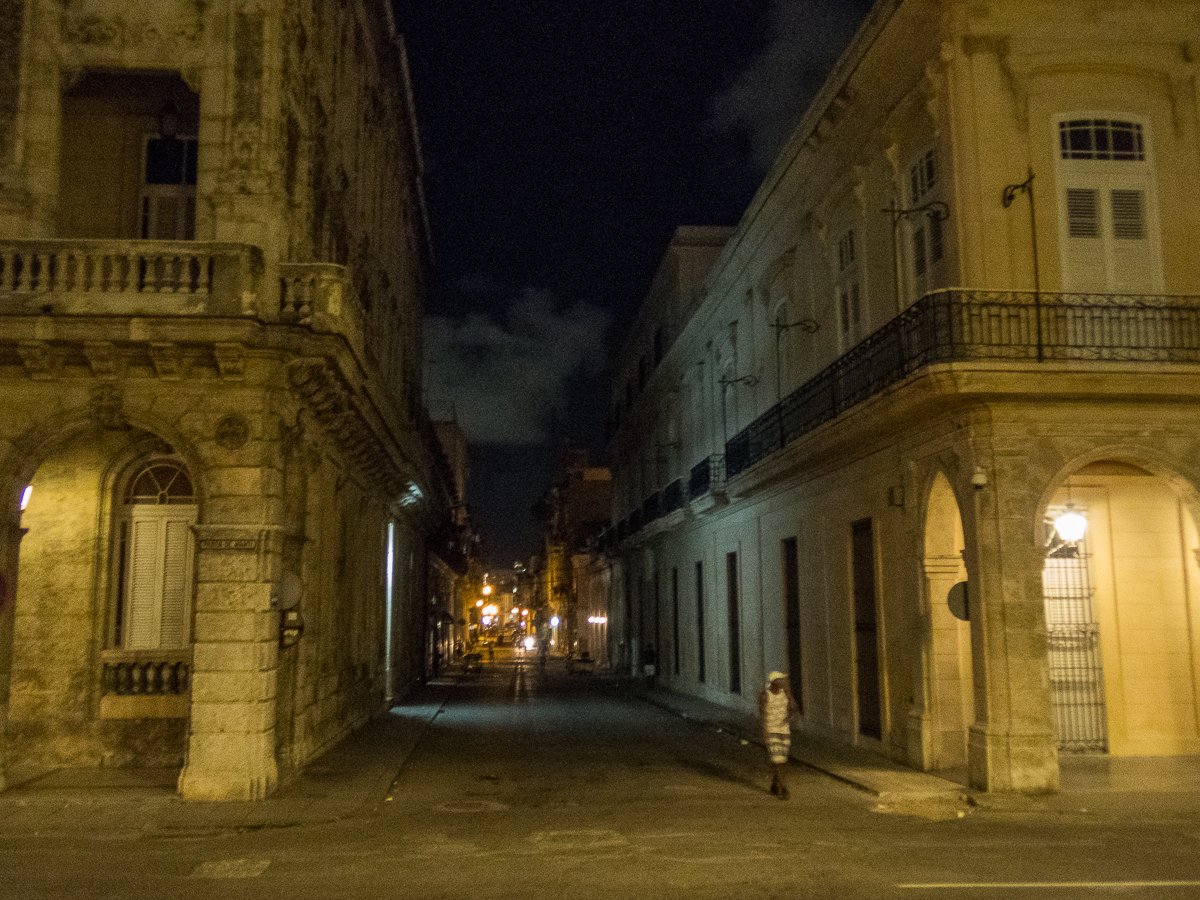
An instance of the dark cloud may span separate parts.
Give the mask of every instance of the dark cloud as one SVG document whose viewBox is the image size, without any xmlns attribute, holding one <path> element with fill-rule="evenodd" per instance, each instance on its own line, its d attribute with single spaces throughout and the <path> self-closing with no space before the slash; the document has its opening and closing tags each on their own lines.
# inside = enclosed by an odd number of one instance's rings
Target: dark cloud
<svg viewBox="0 0 1200 900">
<path fill-rule="evenodd" d="M 839 0 L 833 3 L 816 0 L 776 0 L 770 16 L 770 36 L 766 45 L 751 58 L 745 68 L 727 89 L 716 95 L 710 103 L 709 127 L 718 133 L 743 133 L 748 137 L 756 164 L 765 172 L 779 151 L 872 5 L 871 0 Z"/>
<path fill-rule="evenodd" d="M 436 418 L 456 417 L 472 445 L 529 446 L 549 442 L 553 422 L 567 415 L 570 402 L 570 383 L 579 374 L 599 371 L 605 363 L 610 314 L 585 302 L 564 303 L 547 291 L 528 288 L 498 313 L 472 312 L 456 317 L 437 315 L 426 317 L 426 383 L 428 407 Z"/>
</svg>

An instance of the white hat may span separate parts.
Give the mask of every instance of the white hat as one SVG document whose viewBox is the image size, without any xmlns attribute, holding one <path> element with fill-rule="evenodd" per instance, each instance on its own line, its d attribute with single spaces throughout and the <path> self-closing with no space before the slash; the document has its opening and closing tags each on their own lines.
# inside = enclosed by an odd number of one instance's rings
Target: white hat
<svg viewBox="0 0 1200 900">
<path fill-rule="evenodd" d="M 772 671 L 768 676 L 767 680 L 768 686 L 776 680 L 786 679 L 788 677 L 783 672 L 777 671 Z"/>
</svg>

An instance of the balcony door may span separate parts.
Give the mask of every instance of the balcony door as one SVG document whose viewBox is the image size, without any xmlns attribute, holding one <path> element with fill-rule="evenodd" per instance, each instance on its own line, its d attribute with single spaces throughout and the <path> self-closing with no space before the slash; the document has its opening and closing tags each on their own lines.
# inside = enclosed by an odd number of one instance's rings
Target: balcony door
<svg viewBox="0 0 1200 900">
<path fill-rule="evenodd" d="M 1159 293 L 1164 290 L 1148 134 L 1141 123 L 1123 118 L 1095 116 L 1064 119 L 1058 123 L 1058 199 L 1063 286 L 1068 292 L 1142 294 Z"/>
<path fill-rule="evenodd" d="M 173 460 L 156 460 L 141 466 L 130 481 L 118 521 L 119 547 L 119 592 L 116 627 L 116 645 L 128 650 L 173 649 L 189 645 L 194 544 L 192 527 L 196 524 L 198 510 L 190 477 L 183 466 Z"/>
<path fill-rule="evenodd" d="M 152 240 L 193 240 L 195 236 L 196 187 L 197 169 L 197 141 L 195 137 L 182 137 L 158 134 L 146 139 L 142 189 L 140 238 Z"/>
</svg>

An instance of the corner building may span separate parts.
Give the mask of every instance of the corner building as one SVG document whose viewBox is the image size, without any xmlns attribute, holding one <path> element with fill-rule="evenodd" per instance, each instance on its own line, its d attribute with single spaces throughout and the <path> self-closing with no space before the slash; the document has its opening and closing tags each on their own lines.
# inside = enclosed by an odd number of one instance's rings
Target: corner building
<svg viewBox="0 0 1200 900">
<path fill-rule="evenodd" d="M 402 46 L 385 2 L 15 0 L 0 4 L 0 443 L 0 756 L 9 785 L 59 767 L 177 767 L 183 799 L 256 800 L 371 716 L 421 673 L 427 538 L 447 521 L 449 491 L 435 473 L 420 396 L 421 303 L 427 248 L 418 147 Z"/>
<path fill-rule="evenodd" d="M 980 790 L 1046 791 L 1057 788 L 1059 754 L 1164 755 L 1200 753 L 1200 609 L 1197 516 L 1200 511 L 1200 263 L 1191 245 L 1200 223 L 1200 141 L 1196 87 L 1200 4 L 1193 2 L 972 2 L 885 0 L 877 3 L 700 281 L 679 260 L 703 258 L 695 231 L 679 231 L 625 348 L 612 405 L 614 608 L 622 611 L 627 666 L 656 641 L 660 682 L 750 712 L 766 671 L 784 666 L 803 709 L 796 729 L 831 744 L 858 745 L 921 770 L 962 773 Z M 1063 537 L 1054 526 L 1068 509 L 1087 518 L 1082 538 Z"/>
</svg>

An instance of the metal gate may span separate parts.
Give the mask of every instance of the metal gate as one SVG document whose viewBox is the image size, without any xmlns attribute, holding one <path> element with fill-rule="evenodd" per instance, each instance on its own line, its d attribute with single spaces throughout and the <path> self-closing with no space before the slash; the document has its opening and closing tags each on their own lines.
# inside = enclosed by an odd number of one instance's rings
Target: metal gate
<svg viewBox="0 0 1200 900">
<path fill-rule="evenodd" d="M 1051 526 L 1043 572 L 1043 590 L 1046 613 L 1052 713 L 1059 750 L 1073 752 L 1107 752 L 1107 721 L 1098 626 L 1094 620 L 1086 538 L 1072 544 L 1065 544 L 1055 536 Z"/>
</svg>

